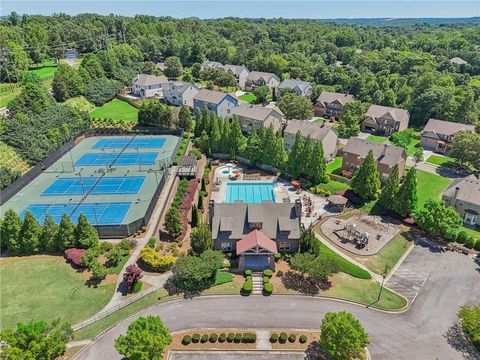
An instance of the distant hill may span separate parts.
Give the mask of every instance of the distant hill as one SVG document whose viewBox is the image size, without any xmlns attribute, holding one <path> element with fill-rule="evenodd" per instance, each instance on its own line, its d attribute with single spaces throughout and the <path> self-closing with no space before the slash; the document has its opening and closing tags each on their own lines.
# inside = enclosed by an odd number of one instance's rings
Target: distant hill
<svg viewBox="0 0 480 360">
<path fill-rule="evenodd" d="M 319 19 L 316 21 L 323 22 L 330 22 L 350 24 L 357 24 L 380 25 L 403 25 L 424 23 L 431 24 L 442 24 L 465 23 L 476 23 L 480 24 L 480 17 L 473 17 L 469 18 L 369 18 L 347 19 Z"/>
</svg>

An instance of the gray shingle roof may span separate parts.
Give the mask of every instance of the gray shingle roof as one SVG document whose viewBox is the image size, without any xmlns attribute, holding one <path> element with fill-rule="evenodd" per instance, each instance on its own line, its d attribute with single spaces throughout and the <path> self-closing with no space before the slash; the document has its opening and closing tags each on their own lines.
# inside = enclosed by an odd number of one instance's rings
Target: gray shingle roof
<svg viewBox="0 0 480 360">
<path fill-rule="evenodd" d="M 260 105 L 246 104 L 241 104 L 233 110 L 233 114 L 239 116 L 264 121 L 268 118 L 273 111 L 275 111 L 282 115 L 282 113 L 277 107 L 271 108 L 264 107 Z"/>
<path fill-rule="evenodd" d="M 173 84 L 176 86 L 180 93 L 182 93 L 186 90 L 192 85 L 193 85 L 193 87 L 199 90 L 199 88 L 195 85 L 188 82 L 176 81 L 172 82 L 169 82 L 169 84 Z"/>
<path fill-rule="evenodd" d="M 378 163 L 385 164 L 391 167 L 398 163 L 402 158 L 406 159 L 406 155 L 404 149 L 400 147 L 392 145 L 371 142 L 357 137 L 351 137 L 346 144 L 343 150 L 344 153 L 348 153 L 356 155 L 361 158 L 365 158 L 370 150 L 372 150 L 375 158 Z"/>
<path fill-rule="evenodd" d="M 402 123 L 406 123 L 408 126 L 409 118 L 409 114 L 407 110 L 403 109 L 396 108 L 378 105 L 371 105 L 368 110 L 365 116 L 375 118 L 379 118 L 383 117 L 389 113 L 395 121 Z"/>
<path fill-rule="evenodd" d="M 322 91 L 322 92 L 318 98 L 317 97 L 317 102 L 328 103 L 332 103 L 336 101 L 343 105 L 355 99 L 353 95 L 341 93 Z"/>
<path fill-rule="evenodd" d="M 450 62 L 458 65 L 467 64 L 469 63 L 463 59 L 459 57 L 454 57 L 449 60 Z"/>
<path fill-rule="evenodd" d="M 449 187 L 445 190 L 443 195 L 452 198 L 455 192 L 457 187 L 459 188 L 456 198 L 457 200 L 476 205 L 480 207 L 480 180 L 473 175 L 470 176 L 451 183 Z"/>
<path fill-rule="evenodd" d="M 242 65 L 235 65 L 227 64 L 223 66 L 226 71 L 230 71 L 237 76 L 239 76 L 242 71 L 245 70 L 248 72 L 250 71 L 244 66 Z"/>
<path fill-rule="evenodd" d="M 222 92 L 211 90 L 205 89 L 201 89 L 194 97 L 195 101 L 196 100 L 213 104 L 219 104 L 224 98 L 228 96 L 233 98 L 236 99 L 234 97 L 228 94 Z"/>
<path fill-rule="evenodd" d="M 158 76 L 146 74 L 138 74 L 136 78 L 134 79 L 133 84 L 140 86 L 147 86 L 163 84 L 168 82 L 168 79 L 164 76 Z"/>
<path fill-rule="evenodd" d="M 433 132 L 437 134 L 445 135 L 446 136 L 450 136 L 460 131 L 469 131 L 473 132 L 475 129 L 475 125 L 469 125 L 465 124 L 446 121 L 431 118 L 429 120 L 424 128 L 423 133 L 428 132 Z"/>
<path fill-rule="evenodd" d="M 309 136 L 314 140 L 323 141 L 327 135 L 331 132 L 337 133 L 332 127 L 328 126 L 324 126 L 309 121 L 297 120 L 289 120 L 287 126 L 283 132 L 295 135 L 298 131 L 305 138 Z"/>
<path fill-rule="evenodd" d="M 215 239 L 241 239 L 253 230 L 248 225 L 249 222 L 262 222 L 262 227 L 261 231 L 272 240 L 279 239 L 298 239 L 300 236 L 300 227 L 299 220 L 296 214 L 294 203 L 272 203 L 267 202 L 259 204 L 235 203 L 220 203 L 214 204 L 214 213 L 212 221 L 212 237 Z M 227 227 L 231 225 L 232 229 L 224 232 L 221 231 L 223 227 Z M 280 226 L 285 232 L 279 231 Z"/>
<path fill-rule="evenodd" d="M 261 79 L 263 79 L 267 82 L 274 78 L 278 81 L 280 81 L 280 78 L 276 75 L 272 73 L 255 71 L 253 71 L 247 76 L 247 80 L 253 81 L 257 81 Z"/>
<path fill-rule="evenodd" d="M 203 62 L 201 66 L 203 70 L 207 70 L 212 68 L 216 68 L 218 67 L 223 68 L 223 64 L 219 63 L 220 62 L 206 60 L 206 61 Z"/>
<path fill-rule="evenodd" d="M 279 85 L 279 89 L 288 88 L 292 89 L 298 86 L 303 92 L 306 91 L 307 88 L 311 86 L 312 85 L 308 82 L 299 80 L 285 79 L 287 80 L 283 80 Z"/>
</svg>

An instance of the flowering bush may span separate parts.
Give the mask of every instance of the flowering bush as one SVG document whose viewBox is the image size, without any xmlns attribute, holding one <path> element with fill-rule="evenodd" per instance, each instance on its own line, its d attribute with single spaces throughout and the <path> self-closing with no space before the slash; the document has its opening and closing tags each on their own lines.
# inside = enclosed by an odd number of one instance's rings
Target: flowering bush
<svg viewBox="0 0 480 360">
<path fill-rule="evenodd" d="M 87 250 L 83 249 L 74 248 L 70 248 L 65 250 L 64 254 L 66 259 L 72 263 L 74 265 L 80 267 L 82 266 L 82 260 Z"/>
<path fill-rule="evenodd" d="M 137 265 L 133 264 L 127 267 L 123 276 L 123 280 L 124 280 L 126 284 L 128 289 L 132 289 L 135 284 L 138 280 L 142 278 L 142 271 Z"/>
<path fill-rule="evenodd" d="M 179 207 L 179 209 L 181 213 L 185 218 L 190 211 L 199 183 L 198 179 L 193 179 L 191 180 L 190 180 L 185 190 L 182 201 Z"/>
<path fill-rule="evenodd" d="M 163 272 L 170 270 L 171 266 L 175 263 L 176 259 L 172 256 L 167 256 L 169 255 L 163 256 L 159 255 L 152 247 L 146 247 L 141 251 L 140 258 L 144 266 L 149 269 L 153 271 Z"/>
</svg>

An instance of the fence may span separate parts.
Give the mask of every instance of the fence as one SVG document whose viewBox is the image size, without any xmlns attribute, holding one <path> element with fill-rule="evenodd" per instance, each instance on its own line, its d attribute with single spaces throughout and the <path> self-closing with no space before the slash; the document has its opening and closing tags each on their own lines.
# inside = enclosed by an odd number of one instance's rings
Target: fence
<svg viewBox="0 0 480 360">
<path fill-rule="evenodd" d="M 146 290 L 133 295 L 121 303 L 111 308 L 104 311 L 101 311 L 93 316 L 81 322 L 77 323 L 72 326 L 73 331 L 76 331 L 87 326 L 96 322 L 129 305 L 143 297 L 157 290 L 153 287 Z"/>
<path fill-rule="evenodd" d="M 342 176 L 341 176 L 334 174 L 328 174 L 331 180 L 333 180 L 349 185 L 351 185 L 351 180 Z"/>
</svg>

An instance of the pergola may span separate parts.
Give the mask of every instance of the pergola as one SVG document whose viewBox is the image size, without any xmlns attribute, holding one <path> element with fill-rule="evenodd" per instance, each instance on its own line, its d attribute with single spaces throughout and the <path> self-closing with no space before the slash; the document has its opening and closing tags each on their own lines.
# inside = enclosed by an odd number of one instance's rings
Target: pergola
<svg viewBox="0 0 480 360">
<path fill-rule="evenodd" d="M 242 268 L 256 270 L 261 270 L 274 267 L 274 263 L 273 255 L 278 252 L 276 242 L 267 237 L 262 231 L 255 229 L 249 233 L 236 243 L 236 254 L 240 256 L 239 267 Z"/>
</svg>

